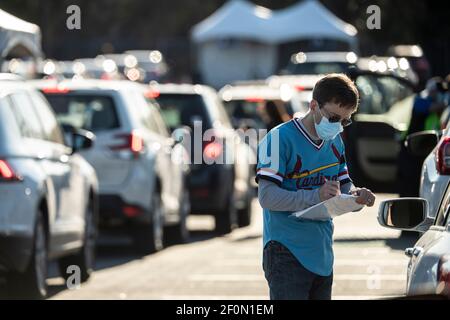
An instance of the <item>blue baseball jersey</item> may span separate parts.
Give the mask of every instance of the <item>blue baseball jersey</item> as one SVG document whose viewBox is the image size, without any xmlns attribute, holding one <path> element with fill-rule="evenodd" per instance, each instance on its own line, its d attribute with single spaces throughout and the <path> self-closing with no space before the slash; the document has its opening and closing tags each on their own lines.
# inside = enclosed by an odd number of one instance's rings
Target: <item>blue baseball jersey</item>
<svg viewBox="0 0 450 320">
<path fill-rule="evenodd" d="M 348 172 L 345 156 L 345 150 L 343 142 L 339 134 L 335 139 L 318 143 L 312 140 L 303 126 L 300 119 L 296 118 L 274 128 L 263 138 L 258 147 L 258 159 L 256 180 L 266 179 L 278 184 L 281 188 L 292 191 L 296 191 L 301 189 L 308 190 L 319 188 L 327 180 L 340 181 L 341 185 L 351 182 Z M 312 272 L 322 276 L 329 276 L 332 272 L 334 259 L 332 246 L 333 240 L 333 223 L 331 219 L 327 221 L 316 221 L 289 217 L 292 212 L 268 210 L 264 208 L 263 213 L 264 222 L 263 237 L 264 246 L 271 240 L 278 241 L 287 247 L 303 266 Z"/>
</svg>

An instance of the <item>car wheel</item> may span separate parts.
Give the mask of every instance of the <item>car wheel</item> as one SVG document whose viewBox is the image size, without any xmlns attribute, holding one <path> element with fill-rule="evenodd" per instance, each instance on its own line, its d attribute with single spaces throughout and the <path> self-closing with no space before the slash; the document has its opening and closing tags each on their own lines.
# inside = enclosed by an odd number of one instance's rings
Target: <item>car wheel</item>
<svg viewBox="0 0 450 320">
<path fill-rule="evenodd" d="M 223 209 L 216 212 L 215 217 L 215 232 L 221 235 L 227 234 L 232 232 L 233 226 L 237 221 L 237 212 L 236 208 L 234 204 L 234 196 L 228 197 L 228 199 Z"/>
<path fill-rule="evenodd" d="M 245 227 L 250 225 L 251 223 L 251 208 L 252 198 L 250 194 L 250 189 L 246 197 L 246 202 L 245 207 L 238 210 L 238 227 Z"/>
<path fill-rule="evenodd" d="M 183 192 L 182 200 L 180 204 L 180 219 L 179 223 L 173 226 L 169 226 L 165 228 L 164 232 L 165 242 L 170 245 L 173 244 L 177 244 L 184 243 L 188 242 L 189 238 L 189 231 L 187 227 L 187 218 L 190 212 L 190 205 L 189 192 L 186 188 Z"/>
<path fill-rule="evenodd" d="M 7 282 L 8 292 L 12 298 L 43 299 L 47 296 L 47 283 L 46 285 L 48 262 L 47 241 L 43 218 L 41 212 L 38 212 L 36 219 L 32 255 L 28 266 L 24 273 L 16 272 L 12 272 L 7 275 Z"/>
<path fill-rule="evenodd" d="M 135 247 L 138 252 L 144 254 L 148 254 L 156 252 L 163 248 L 163 226 L 164 222 L 163 209 L 160 193 L 156 192 L 152 196 L 152 222 L 149 224 L 143 224 L 134 226 L 132 235 L 133 237 Z"/>
<path fill-rule="evenodd" d="M 60 275 L 67 281 L 72 274 L 67 272 L 70 266 L 76 266 L 80 268 L 80 281 L 85 282 L 89 279 L 93 272 L 95 260 L 95 248 L 97 233 L 97 225 L 93 206 L 90 202 L 86 210 L 85 221 L 85 230 L 83 243 L 83 247 L 78 253 L 64 257 L 58 260 Z"/>
</svg>

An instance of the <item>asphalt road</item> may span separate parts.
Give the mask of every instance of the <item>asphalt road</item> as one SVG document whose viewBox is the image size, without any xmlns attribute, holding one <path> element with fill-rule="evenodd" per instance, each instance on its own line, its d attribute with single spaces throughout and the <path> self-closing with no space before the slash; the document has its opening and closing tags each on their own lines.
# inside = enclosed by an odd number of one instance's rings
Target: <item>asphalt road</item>
<svg viewBox="0 0 450 320">
<path fill-rule="evenodd" d="M 126 238 L 122 239 L 102 239 L 96 266 L 97 270 L 89 282 L 77 289 L 69 290 L 62 279 L 51 269 L 53 276 L 50 280 L 50 299 L 268 299 L 268 289 L 263 275 L 261 263 L 262 249 L 262 220 L 261 209 L 256 199 L 253 203 L 253 221 L 251 226 L 236 230 L 227 236 L 217 237 L 213 232 L 213 218 L 193 216 L 189 220 L 189 227 L 192 231 L 191 240 L 188 244 L 172 246 L 154 255 L 142 256 L 135 255 Z M 376 219 L 379 200 L 396 195 L 379 195 L 375 207 L 363 209 L 361 212 L 348 214 L 335 219 L 335 281 L 333 289 L 333 299 L 370 299 L 385 298 L 404 294 L 405 288 L 407 259 L 403 252 L 405 248 L 412 245 L 416 241 L 414 237 L 400 237 L 400 232 L 380 227 Z"/>
</svg>

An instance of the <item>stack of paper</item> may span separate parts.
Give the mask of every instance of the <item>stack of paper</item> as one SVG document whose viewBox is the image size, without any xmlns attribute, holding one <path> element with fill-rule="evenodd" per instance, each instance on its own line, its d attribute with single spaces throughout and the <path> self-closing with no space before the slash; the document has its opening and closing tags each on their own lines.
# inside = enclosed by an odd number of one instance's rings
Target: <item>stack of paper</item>
<svg viewBox="0 0 450 320">
<path fill-rule="evenodd" d="M 311 207 L 302 211 L 294 212 L 291 216 L 302 219 L 319 220 L 328 220 L 349 212 L 350 212 L 359 210 L 365 206 L 357 203 L 356 202 L 357 196 L 343 194 L 343 195 L 336 196 Z"/>
</svg>

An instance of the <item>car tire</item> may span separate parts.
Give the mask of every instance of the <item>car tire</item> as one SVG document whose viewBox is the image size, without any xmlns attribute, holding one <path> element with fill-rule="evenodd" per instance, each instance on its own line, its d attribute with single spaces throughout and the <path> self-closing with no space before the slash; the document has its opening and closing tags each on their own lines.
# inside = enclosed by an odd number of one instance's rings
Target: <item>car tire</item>
<svg viewBox="0 0 450 320">
<path fill-rule="evenodd" d="M 134 243 L 134 246 L 138 253 L 143 254 L 149 254 L 154 253 L 161 250 L 163 247 L 164 222 L 163 207 L 161 199 L 161 195 L 159 192 L 155 192 L 152 196 L 152 222 L 144 224 L 136 225 L 132 228 L 132 235 Z"/>
<path fill-rule="evenodd" d="M 224 208 L 220 210 L 215 213 L 215 232 L 220 235 L 224 235 L 232 232 L 233 226 L 237 219 L 237 212 L 236 208 L 234 204 L 234 197 L 232 196 L 227 198 L 227 200 Z"/>
<path fill-rule="evenodd" d="M 245 207 L 238 210 L 238 227 L 245 227 L 250 225 L 251 223 L 251 198 L 250 194 L 247 194 Z"/>
<path fill-rule="evenodd" d="M 187 218 L 190 212 L 190 207 L 189 192 L 186 188 L 183 192 L 182 199 L 180 205 L 180 221 L 175 225 L 166 227 L 164 231 L 165 242 L 169 245 L 185 243 L 189 241 L 189 231 L 187 227 Z"/>
<path fill-rule="evenodd" d="M 47 239 L 45 227 L 42 214 L 39 210 L 36 219 L 33 243 L 32 255 L 28 266 L 25 272 L 12 272 L 7 275 L 7 289 L 9 296 L 15 299 L 43 299 L 47 296 L 48 290 L 46 282 L 48 269 L 48 262 Z"/>
<path fill-rule="evenodd" d="M 81 283 L 87 282 L 94 270 L 95 258 L 95 246 L 97 234 L 97 224 L 93 204 L 90 202 L 86 210 L 85 231 L 83 243 L 83 246 L 80 251 L 75 254 L 63 257 L 58 260 L 58 265 L 61 276 L 67 281 L 72 274 L 67 272 L 70 266 L 78 266 L 80 269 L 80 279 Z"/>
</svg>

